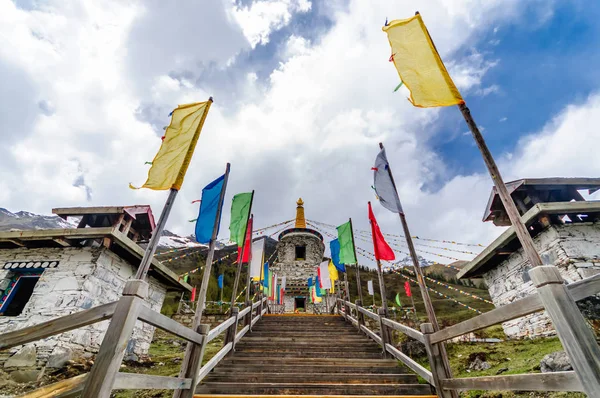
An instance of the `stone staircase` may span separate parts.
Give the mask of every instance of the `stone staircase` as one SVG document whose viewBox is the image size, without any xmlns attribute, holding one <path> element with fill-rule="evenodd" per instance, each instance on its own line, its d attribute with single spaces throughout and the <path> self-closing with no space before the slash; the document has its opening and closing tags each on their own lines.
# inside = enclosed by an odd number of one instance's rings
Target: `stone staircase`
<svg viewBox="0 0 600 398">
<path fill-rule="evenodd" d="M 341 316 L 321 315 L 309 316 L 267 315 L 236 346 L 236 351 L 217 366 L 198 388 L 196 397 L 233 396 L 313 395 L 318 396 L 426 396 L 435 397 L 430 386 L 426 384 L 418 384 L 417 375 L 411 374 L 395 360 L 383 358 L 381 347 L 347 323 Z"/>
</svg>

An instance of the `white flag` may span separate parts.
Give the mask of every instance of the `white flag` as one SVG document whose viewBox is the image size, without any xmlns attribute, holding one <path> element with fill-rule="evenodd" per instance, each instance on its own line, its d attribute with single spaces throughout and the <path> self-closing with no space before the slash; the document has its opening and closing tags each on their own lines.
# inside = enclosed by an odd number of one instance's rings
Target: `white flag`
<svg viewBox="0 0 600 398">
<path fill-rule="evenodd" d="M 259 281 L 261 274 L 261 268 L 263 265 L 263 257 L 265 243 L 265 239 L 260 239 L 252 242 L 251 252 L 250 275 L 254 280 Z"/>
<path fill-rule="evenodd" d="M 319 269 L 320 279 L 321 288 L 326 289 L 331 289 L 331 280 L 329 274 L 329 260 L 325 261 L 324 261 L 319 265 Z"/>
<path fill-rule="evenodd" d="M 395 213 L 403 213 L 402 207 L 398 195 L 388 171 L 389 166 L 384 148 L 380 152 L 376 157 L 374 171 L 374 188 L 379 200 L 383 207 Z"/>
<path fill-rule="evenodd" d="M 281 289 L 285 290 L 286 288 L 286 276 L 283 276 L 281 280 Z"/>
<path fill-rule="evenodd" d="M 374 281 L 370 280 L 368 282 L 368 291 L 369 295 L 373 296 L 374 294 L 373 282 Z"/>
</svg>

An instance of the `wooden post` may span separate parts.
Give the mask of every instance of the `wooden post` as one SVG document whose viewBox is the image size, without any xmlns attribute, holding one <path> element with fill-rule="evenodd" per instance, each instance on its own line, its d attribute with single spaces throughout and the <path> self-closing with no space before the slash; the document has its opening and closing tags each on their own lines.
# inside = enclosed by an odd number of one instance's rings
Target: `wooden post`
<svg viewBox="0 0 600 398">
<path fill-rule="evenodd" d="M 449 366 L 445 363 L 441 348 L 444 347 L 443 343 L 431 344 L 430 341 L 430 336 L 434 331 L 433 325 L 430 323 L 423 323 L 421 326 L 421 330 L 424 335 L 427 354 L 431 368 L 432 375 L 436 386 L 436 392 L 440 398 L 459 398 L 456 391 L 443 390 L 441 380 L 451 378 L 451 374 Z"/>
<path fill-rule="evenodd" d="M 359 309 L 359 307 L 362 307 L 362 303 L 360 300 L 356 300 L 355 303 L 357 310 L 357 314 L 358 328 L 360 332 L 360 328 L 361 324 L 363 327 L 365 324 L 365 320 L 364 315 Z"/>
<path fill-rule="evenodd" d="M 202 324 L 197 327 L 197 332 L 203 336 L 203 341 L 201 345 L 190 343 L 188 344 L 193 346 L 190 355 L 190 360 L 184 368 L 182 363 L 182 370 L 179 377 L 188 378 L 192 380 L 190 389 L 184 390 L 175 390 L 172 398 L 193 398 L 198 381 L 198 374 L 201 367 L 203 357 L 207 342 L 206 338 L 209 331 L 210 326 L 206 324 Z"/>
<path fill-rule="evenodd" d="M 389 314 L 388 313 L 388 309 L 386 291 L 383 276 L 381 264 L 380 260 L 377 260 L 377 270 L 380 288 L 380 292 L 382 300 L 382 306 L 385 312 L 385 313 L 386 318 Z"/>
<path fill-rule="evenodd" d="M 252 259 L 252 242 L 253 244 L 252 237 L 252 231 L 251 231 L 249 252 L 247 266 L 247 273 L 246 290 L 245 301 L 246 303 L 250 301 L 250 289 L 252 281 L 252 279 L 250 275 L 250 266 Z M 251 213 L 250 219 L 254 220 L 253 219 L 253 216 Z"/>
<path fill-rule="evenodd" d="M 148 294 L 148 283 L 142 280 L 133 280 L 127 281 L 123 293 L 118 303 L 101 345 L 94 364 L 87 379 L 81 396 L 85 398 L 109 398 L 129 340 L 132 333 L 140 311 Z"/>
<path fill-rule="evenodd" d="M 357 255 L 356 252 L 356 248 L 354 238 L 353 228 L 352 223 L 352 219 L 350 218 L 349 220 L 351 232 L 352 241 L 355 259 L 356 259 L 356 275 L 357 285 L 358 297 L 363 303 L 363 297 L 361 285 L 360 272 Z M 350 298 L 347 299 L 350 300 Z"/>
<path fill-rule="evenodd" d="M 205 306 L 207 291 L 212 269 L 212 265 L 219 227 L 224 199 L 230 170 L 230 164 L 227 163 L 219 199 L 217 210 L 210 242 L 209 243 L 209 250 L 206 259 L 200 291 L 198 295 L 194 319 L 193 318 L 192 329 L 197 330 L 201 323 L 202 314 Z M 189 365 L 195 345 L 194 343 L 188 342 L 181 367 L 180 377 L 185 377 L 184 373 L 189 369 Z M 178 392 L 176 391 L 173 398 L 178 398 Z"/>
<path fill-rule="evenodd" d="M 235 346 L 235 336 L 237 332 L 238 316 L 239 312 L 239 308 L 235 307 L 231 307 L 231 316 L 235 318 L 234 322 L 227 330 L 224 341 L 224 346 L 231 342 L 232 344 L 232 349 L 229 353 L 233 353 Z"/>
<path fill-rule="evenodd" d="M 242 244 L 239 255 L 238 267 L 237 268 L 236 275 L 232 292 L 231 304 L 231 308 L 234 308 L 240 276 L 241 274 L 243 257 L 244 249 L 246 241 L 246 237 L 248 224 L 251 214 L 250 214 L 252 207 L 253 202 L 254 190 L 253 189 L 251 196 L 250 206 L 245 230 L 244 231 L 244 238 Z"/>
<path fill-rule="evenodd" d="M 345 296 L 347 297 L 344 299 L 350 301 L 349 286 L 349 284 L 347 276 L 347 271 L 345 271 L 344 274 L 344 278 Z"/>
<path fill-rule="evenodd" d="M 536 287 L 540 298 L 555 327 L 560 340 L 581 383 L 588 397 L 600 397 L 600 348 L 596 342 L 594 334 L 588 326 L 575 301 L 568 290 L 558 269 L 554 266 L 541 266 L 528 271 L 531 279 Z"/>
<path fill-rule="evenodd" d="M 522 246 L 527 259 L 532 267 L 542 266 L 542 261 L 534 245 L 533 240 L 526 227 L 523 223 L 521 219 L 516 206 L 505 185 L 501 175 L 484 139 L 479 130 L 466 104 L 462 103 L 458 107 L 464 118 L 482 155 L 484 161 L 487 167 L 497 192 L 501 200 L 517 236 Z"/>
<path fill-rule="evenodd" d="M 382 341 L 383 353 L 383 357 L 386 358 L 389 356 L 387 352 L 386 344 L 392 344 L 390 332 L 387 326 L 382 322 L 386 317 L 386 310 L 383 308 L 379 308 L 378 311 L 379 318 L 380 336 Z"/>
<path fill-rule="evenodd" d="M 136 273 L 135 279 L 141 280 L 145 279 L 153 259 L 163 230 L 172 208 L 178 192 L 175 188 L 171 188 L 158 222 L 154 230 L 141 262 Z"/>
</svg>

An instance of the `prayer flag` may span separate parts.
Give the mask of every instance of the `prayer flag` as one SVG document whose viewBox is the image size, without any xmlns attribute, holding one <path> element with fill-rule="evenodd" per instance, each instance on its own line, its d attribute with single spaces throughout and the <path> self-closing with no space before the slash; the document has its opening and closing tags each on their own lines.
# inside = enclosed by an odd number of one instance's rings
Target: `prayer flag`
<svg viewBox="0 0 600 398">
<path fill-rule="evenodd" d="M 309 277 L 307 282 L 308 286 L 309 290 L 313 284 L 313 277 Z"/>
<path fill-rule="evenodd" d="M 327 260 L 322 262 L 319 266 L 318 271 L 319 279 L 321 283 L 321 288 L 326 289 L 330 289 L 331 287 L 331 281 L 329 273 L 329 264 L 330 262 L 331 261 Z"/>
<path fill-rule="evenodd" d="M 219 220 L 216 220 L 217 215 L 221 209 L 219 207 L 220 198 L 223 188 L 225 175 L 224 174 L 203 188 L 202 193 L 202 197 L 200 206 L 199 215 L 196 221 L 195 232 L 197 242 L 205 244 L 210 242 L 215 222 L 217 222 L 217 233 L 218 235 L 220 220 L 220 213 L 219 216 Z"/>
<path fill-rule="evenodd" d="M 246 225 L 249 218 L 252 199 L 252 193 L 242 193 L 234 196 L 232 202 L 230 228 L 230 241 L 237 243 L 238 247 L 241 247 L 246 234 Z"/>
<path fill-rule="evenodd" d="M 286 288 L 286 276 L 284 276 L 282 278 L 281 287 L 284 291 Z"/>
<path fill-rule="evenodd" d="M 264 265 L 263 270 L 263 288 L 267 289 L 268 288 L 269 272 L 269 265 L 267 261 Z"/>
<path fill-rule="evenodd" d="M 410 91 L 410 102 L 416 107 L 433 107 L 457 105 L 464 102 L 459 92 L 448 73 L 433 43 L 420 14 L 418 14 L 410 18 L 402 20 L 393 20 L 381 29 L 387 33 L 392 53 L 391 58 L 398 72 L 400 79 Z"/>
<path fill-rule="evenodd" d="M 261 268 L 264 263 L 264 250 L 266 238 L 256 240 L 252 243 L 251 254 L 252 252 L 250 263 L 250 275 L 254 281 L 259 281 L 261 276 Z"/>
<path fill-rule="evenodd" d="M 189 278 L 189 274 L 187 274 L 183 277 L 183 281 L 186 283 L 187 283 Z"/>
<path fill-rule="evenodd" d="M 178 106 L 172 113 L 172 118 L 170 124 L 167 128 L 159 150 L 152 163 L 147 180 L 141 188 L 146 188 L 157 190 L 180 189 L 191 159 L 202 128 L 212 102 L 210 100 L 205 102 L 187 104 Z M 130 185 L 131 189 L 140 189 Z"/>
<path fill-rule="evenodd" d="M 341 263 L 339 258 L 340 252 L 340 244 L 338 239 L 333 239 L 335 240 L 330 241 L 330 244 L 331 258 L 334 265 L 339 271 L 343 272 L 347 271 L 345 269 L 345 265 Z"/>
<path fill-rule="evenodd" d="M 400 298 L 400 293 L 397 293 L 395 300 L 397 305 L 400 307 L 402 307 L 402 304 Z"/>
<path fill-rule="evenodd" d="M 373 282 L 374 281 L 370 280 L 368 282 L 368 291 L 369 295 L 374 296 L 374 291 Z"/>
<path fill-rule="evenodd" d="M 411 297 L 412 295 L 410 284 L 408 281 L 405 281 L 404 287 L 407 297 Z"/>
<path fill-rule="evenodd" d="M 314 286 L 316 294 L 317 297 L 321 297 L 320 279 L 317 275 L 315 284 Z"/>
<path fill-rule="evenodd" d="M 372 236 L 374 248 L 374 252 L 376 260 L 394 260 L 395 256 L 393 251 L 390 246 L 386 242 L 375 217 L 372 210 L 371 204 L 372 203 L 368 202 L 368 215 L 371 225 Z"/>
<path fill-rule="evenodd" d="M 223 287 L 223 279 L 224 275 L 222 274 L 218 276 L 218 288 L 222 289 Z"/>
<path fill-rule="evenodd" d="M 191 294 L 191 300 L 189 301 L 193 302 L 195 301 L 196 295 L 196 287 L 193 287 Z"/>
<path fill-rule="evenodd" d="M 378 198 L 383 207 L 395 213 L 403 213 L 402 207 L 396 189 L 388 171 L 389 166 L 384 147 L 382 148 L 375 160 L 375 165 L 372 169 L 374 170 L 374 188 Z"/>
<path fill-rule="evenodd" d="M 350 222 L 347 222 L 337 227 L 338 237 L 340 248 L 339 261 L 345 265 L 357 263 L 353 241 L 353 233 Z"/>
<path fill-rule="evenodd" d="M 331 282 L 331 286 L 330 293 L 335 293 L 335 281 L 340 279 L 339 278 L 338 271 L 332 261 L 330 261 L 328 267 L 329 275 Z"/>
<path fill-rule="evenodd" d="M 237 261 L 239 262 L 241 257 L 242 263 L 248 263 L 252 255 L 251 251 L 252 245 L 252 227 L 253 221 L 251 217 L 247 224 L 246 233 L 246 238 L 243 247 L 238 247 L 238 252 Z M 242 254 L 243 251 L 243 256 Z"/>
</svg>

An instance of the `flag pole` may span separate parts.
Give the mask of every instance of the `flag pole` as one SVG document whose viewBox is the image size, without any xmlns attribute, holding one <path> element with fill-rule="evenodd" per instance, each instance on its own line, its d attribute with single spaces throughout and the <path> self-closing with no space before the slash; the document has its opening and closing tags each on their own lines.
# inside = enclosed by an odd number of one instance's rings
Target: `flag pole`
<svg viewBox="0 0 600 398">
<path fill-rule="evenodd" d="M 263 276 L 264 278 L 264 268 L 266 249 L 266 241 L 267 237 L 265 236 L 263 239 L 263 252 L 262 250 L 263 256 L 260 264 L 261 268 L 259 274 L 259 278 L 258 295 L 259 301 L 261 301 L 263 297 L 264 289 Z"/>
<path fill-rule="evenodd" d="M 493 157 L 468 108 L 465 103 L 460 103 L 458 107 L 465 120 L 480 151 L 498 194 L 501 200 L 522 247 L 524 252 L 532 267 L 542 266 L 542 261 L 534 245 L 533 240 L 521 218 L 514 202 L 508 191 Z"/>
<path fill-rule="evenodd" d="M 385 312 L 385 315 L 388 316 L 388 309 L 386 291 L 383 276 L 381 264 L 380 260 L 376 259 L 377 265 L 377 271 L 379 282 L 380 288 L 380 292 L 382 299 L 382 306 Z"/>
<path fill-rule="evenodd" d="M 215 220 L 213 225 L 213 229 L 211 239 L 209 243 L 209 251 L 206 259 L 200 291 L 198 295 L 195 316 L 194 315 L 192 330 L 196 331 L 201 323 L 202 315 L 206 301 L 206 296 L 211 273 L 212 265 L 219 227 L 224 199 L 230 171 L 230 163 L 227 163 L 222 188 L 220 194 Z M 194 343 L 188 342 L 183 359 L 180 372 L 180 377 L 193 377 L 193 374 L 185 374 L 190 371 L 189 364 Z M 178 398 L 183 390 L 175 390 L 173 397 Z"/>
<path fill-rule="evenodd" d="M 252 231 L 250 231 L 251 235 L 250 236 L 250 248 L 249 252 L 247 265 L 248 265 L 246 286 L 246 295 L 245 300 L 247 306 L 250 299 L 250 288 L 252 279 L 250 276 L 250 266 L 252 259 L 252 251 L 251 249 L 253 241 L 252 240 Z M 253 219 L 253 215 L 252 213 L 250 218 L 254 221 Z"/>
<path fill-rule="evenodd" d="M 244 232 L 242 245 L 241 247 L 241 251 L 239 254 L 239 258 L 232 294 L 230 310 L 234 307 L 239 283 L 239 279 L 241 274 L 243 259 L 244 250 L 246 242 L 246 237 L 248 225 L 249 220 L 250 220 L 254 194 L 254 189 L 251 194 L 251 198 L 250 203 L 248 216 Z"/>
<path fill-rule="evenodd" d="M 174 188 L 171 188 L 157 224 L 154 230 L 141 262 L 136 272 L 135 279 L 144 280 L 146 277 L 156 251 L 161 236 L 174 203 L 178 190 Z"/>
<path fill-rule="evenodd" d="M 358 258 L 356 252 L 356 245 L 355 245 L 353 229 L 352 224 L 352 219 L 350 218 L 349 220 L 351 233 L 353 248 L 354 254 L 356 261 L 356 275 L 358 294 L 361 303 L 364 303 L 363 298 L 363 296 L 361 286 L 360 271 L 358 262 Z"/>
<path fill-rule="evenodd" d="M 435 331 L 439 331 L 439 325 L 424 279 L 408 226 L 404 212 L 398 212 L 400 218 L 409 252 L 411 256 L 415 273 L 423 299 L 427 316 Z M 387 171 L 397 196 L 398 196 L 397 188 L 393 176 L 391 169 L 388 162 Z M 380 149 L 384 149 L 383 143 L 379 143 Z"/>
<path fill-rule="evenodd" d="M 465 121 L 469 128 L 481 154 L 499 196 L 524 252 L 532 267 L 544 265 L 534 245 L 533 240 L 522 220 L 515 204 L 507 189 L 499 170 L 491 153 L 480 131 L 471 114 L 470 110 L 464 101 L 457 105 Z M 435 50 L 439 54 L 435 44 L 428 31 L 426 30 L 428 36 Z M 415 15 L 419 14 L 418 10 Z"/>
</svg>

